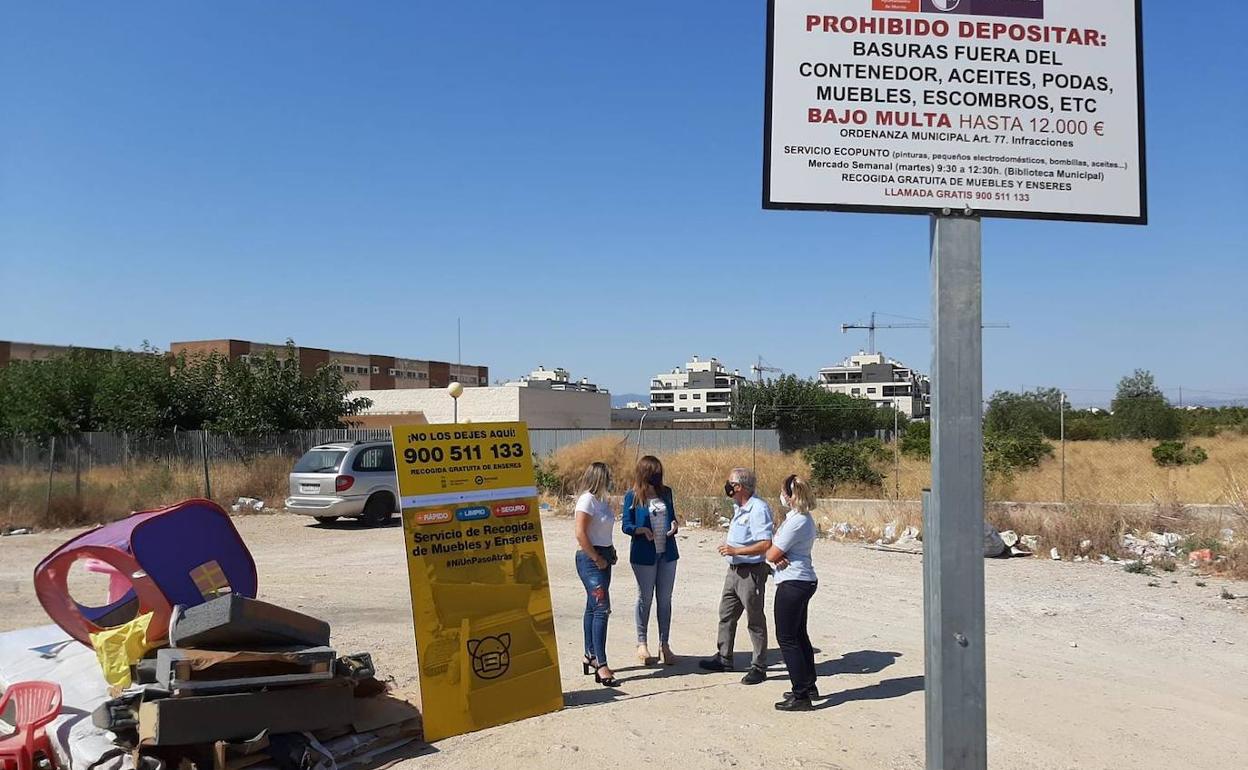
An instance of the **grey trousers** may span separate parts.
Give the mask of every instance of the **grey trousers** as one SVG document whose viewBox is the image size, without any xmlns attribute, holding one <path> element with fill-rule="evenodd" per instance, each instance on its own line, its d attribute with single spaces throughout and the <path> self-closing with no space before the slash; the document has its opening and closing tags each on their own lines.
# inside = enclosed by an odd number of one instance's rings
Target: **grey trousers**
<svg viewBox="0 0 1248 770">
<path fill-rule="evenodd" d="M 767 563 L 730 565 L 726 576 L 719 609 L 718 652 L 723 662 L 731 664 L 738 621 L 744 611 L 747 617 L 747 627 L 753 649 L 752 666 L 760 669 L 766 667 L 768 635 L 764 609 L 766 584 L 770 571 Z"/>
</svg>

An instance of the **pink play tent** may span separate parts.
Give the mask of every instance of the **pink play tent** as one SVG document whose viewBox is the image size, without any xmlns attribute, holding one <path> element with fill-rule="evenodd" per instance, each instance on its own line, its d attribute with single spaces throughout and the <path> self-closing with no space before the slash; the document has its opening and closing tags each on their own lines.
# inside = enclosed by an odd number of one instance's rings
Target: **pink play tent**
<svg viewBox="0 0 1248 770">
<path fill-rule="evenodd" d="M 164 509 L 136 513 L 124 519 L 87 532 L 61 545 L 37 566 L 34 577 L 36 595 L 49 616 L 75 639 L 90 646 L 90 634 L 123 624 L 145 613 L 154 613 L 147 635 L 150 642 L 166 638 L 173 605 L 194 606 L 227 592 L 255 598 L 258 580 L 254 561 L 226 512 L 210 500 L 189 500 Z M 76 602 L 67 588 L 70 566 L 82 559 L 90 570 L 110 574 L 110 597 L 104 606 L 89 607 Z"/>
</svg>

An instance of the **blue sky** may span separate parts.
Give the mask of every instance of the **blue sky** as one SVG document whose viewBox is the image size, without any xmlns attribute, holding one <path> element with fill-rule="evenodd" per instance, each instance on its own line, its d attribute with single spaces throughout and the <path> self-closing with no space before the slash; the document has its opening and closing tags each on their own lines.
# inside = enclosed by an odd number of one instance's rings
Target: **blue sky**
<svg viewBox="0 0 1248 770">
<path fill-rule="evenodd" d="M 927 221 L 920 217 L 761 211 L 760 195 L 765 3 L 715 1 L 602 3 L 530 2 L 5 2 L 0 18 L 0 338 L 109 347 L 226 337 L 454 360 L 456 316 L 463 316 L 464 362 L 488 364 L 497 379 L 559 364 L 621 392 L 643 391 L 650 376 L 700 353 L 746 370 L 755 357 L 806 376 L 865 345 L 865 334 L 841 335 L 839 325 L 881 311 L 925 318 L 928 312 Z M 1248 204 L 1247 95 L 1242 56 L 1248 4 L 1145 2 L 1151 222 L 1148 227 L 986 220 L 984 318 L 1012 325 L 985 333 L 985 389 L 1058 385 L 1080 401 L 1106 401 L 1119 377 L 1137 367 L 1152 369 L 1162 385 L 1195 397 L 1248 399 Z M 880 331 L 882 350 L 926 370 L 931 354 L 926 330 Z"/>
</svg>

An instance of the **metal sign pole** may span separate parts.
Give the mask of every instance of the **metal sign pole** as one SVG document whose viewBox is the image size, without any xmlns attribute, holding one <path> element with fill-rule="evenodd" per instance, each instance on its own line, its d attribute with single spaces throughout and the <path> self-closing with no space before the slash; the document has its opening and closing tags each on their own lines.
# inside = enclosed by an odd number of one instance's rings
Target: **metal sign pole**
<svg viewBox="0 0 1248 770">
<path fill-rule="evenodd" d="M 932 488 L 924 513 L 924 559 L 926 746 L 926 770 L 987 770 L 984 571 L 983 561 L 984 499 L 982 424 L 982 331 L 981 222 L 977 216 L 933 216 L 931 240 L 933 359 L 932 430 Z"/>
</svg>

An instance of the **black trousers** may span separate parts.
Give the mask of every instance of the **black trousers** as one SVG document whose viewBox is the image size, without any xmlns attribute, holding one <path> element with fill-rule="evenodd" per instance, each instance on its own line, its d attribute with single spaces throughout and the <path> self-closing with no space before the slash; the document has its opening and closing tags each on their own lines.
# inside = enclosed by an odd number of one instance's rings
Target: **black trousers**
<svg viewBox="0 0 1248 770">
<path fill-rule="evenodd" d="M 817 588 L 817 582 L 799 581 L 784 581 L 777 585 L 774 608 L 777 640 L 792 683 L 792 692 L 798 697 L 808 697 L 808 693 L 816 684 L 814 653 L 807 629 L 809 603 Z"/>
</svg>

